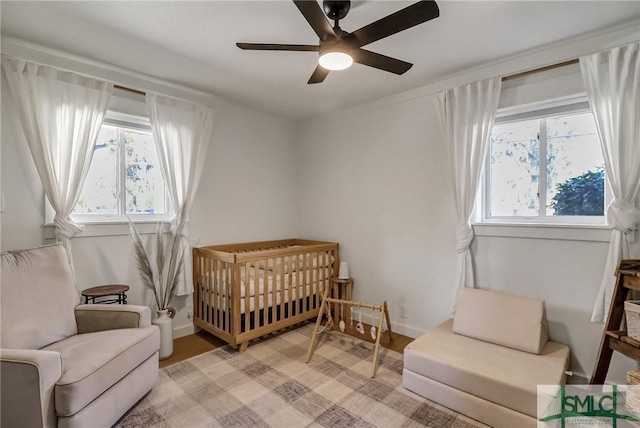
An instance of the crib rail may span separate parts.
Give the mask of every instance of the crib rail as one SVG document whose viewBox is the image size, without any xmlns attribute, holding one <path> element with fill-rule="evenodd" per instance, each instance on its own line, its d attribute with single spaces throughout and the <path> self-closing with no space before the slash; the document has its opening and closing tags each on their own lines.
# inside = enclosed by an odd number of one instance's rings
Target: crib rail
<svg viewBox="0 0 640 428">
<path fill-rule="evenodd" d="M 317 316 L 321 302 L 321 295 L 325 287 L 330 287 L 330 278 L 336 275 L 339 262 L 337 243 L 292 239 L 286 240 L 202 247 L 193 249 L 194 313 L 194 324 L 233 345 L 245 344 L 252 339 Z"/>
</svg>

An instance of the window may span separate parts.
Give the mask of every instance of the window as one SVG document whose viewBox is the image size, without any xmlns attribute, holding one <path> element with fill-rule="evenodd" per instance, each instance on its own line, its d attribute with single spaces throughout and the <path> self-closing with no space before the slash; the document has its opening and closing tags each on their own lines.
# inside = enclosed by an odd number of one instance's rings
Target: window
<svg viewBox="0 0 640 428">
<path fill-rule="evenodd" d="M 93 157 L 82 192 L 72 213 L 72 218 L 79 223 L 104 222 L 120 222 L 127 221 L 127 216 L 136 221 L 155 221 L 168 219 L 168 206 L 164 181 L 160 169 L 152 134 L 147 120 L 127 115 L 108 113 L 95 145 Z"/>
<path fill-rule="evenodd" d="M 482 220 L 490 222 L 603 224 L 606 199 L 604 164 L 594 118 L 586 102 L 500 117 L 496 121 L 491 135 L 482 202 Z"/>
</svg>

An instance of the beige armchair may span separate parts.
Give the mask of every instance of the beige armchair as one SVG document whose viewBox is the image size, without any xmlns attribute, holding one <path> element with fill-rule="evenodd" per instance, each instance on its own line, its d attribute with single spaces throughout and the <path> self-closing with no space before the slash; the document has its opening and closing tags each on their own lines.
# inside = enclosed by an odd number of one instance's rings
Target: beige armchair
<svg viewBox="0 0 640 428">
<path fill-rule="evenodd" d="M 126 305 L 79 305 L 79 296 L 65 250 L 60 244 L 28 250 L 4 253 L 1 257 L 0 330 L 0 353 L 1 427 L 111 427 L 156 384 L 158 373 L 158 353 L 160 338 L 158 328 L 150 324 L 150 309 L 144 306 Z"/>
</svg>

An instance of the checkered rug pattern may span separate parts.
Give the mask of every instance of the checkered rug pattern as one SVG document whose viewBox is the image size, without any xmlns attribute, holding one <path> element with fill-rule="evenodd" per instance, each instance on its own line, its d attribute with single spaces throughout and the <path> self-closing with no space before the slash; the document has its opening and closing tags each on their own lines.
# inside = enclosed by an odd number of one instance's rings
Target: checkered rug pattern
<svg viewBox="0 0 640 428">
<path fill-rule="evenodd" d="M 118 426 L 123 428 L 156 427 L 325 427 L 402 427 L 473 428 L 483 425 L 403 389 L 402 384 L 403 355 L 381 347 L 376 378 L 370 378 L 373 350 L 372 344 L 335 331 L 327 331 L 320 334 L 314 355 L 309 363 L 305 362 L 314 324 L 307 325 L 251 343 L 246 352 L 241 353 L 229 346 L 216 349 L 160 370 L 159 383 L 146 398 L 121 420 Z"/>
</svg>

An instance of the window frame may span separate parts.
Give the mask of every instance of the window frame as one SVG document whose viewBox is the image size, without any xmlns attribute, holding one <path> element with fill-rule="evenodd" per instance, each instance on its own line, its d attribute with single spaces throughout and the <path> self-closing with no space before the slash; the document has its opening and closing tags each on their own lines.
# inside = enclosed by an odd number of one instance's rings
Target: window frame
<svg viewBox="0 0 640 428">
<path fill-rule="evenodd" d="M 118 197 L 118 212 L 114 214 L 70 214 L 71 218 L 75 223 L 86 226 L 81 235 L 86 236 L 119 235 L 128 233 L 128 217 L 134 223 L 142 225 L 146 224 L 154 225 L 153 231 L 155 231 L 155 225 L 159 223 L 168 223 L 173 215 L 166 184 L 164 184 L 164 199 L 166 212 L 161 214 L 126 213 L 126 202 L 124 197 Z M 147 118 L 108 110 L 102 125 L 113 126 L 120 129 L 153 134 L 149 118 Z M 118 141 L 118 183 L 119 191 L 123 194 L 126 177 L 124 165 L 124 152 L 121 147 L 122 141 Z M 45 195 L 45 227 L 53 226 L 55 211 Z M 49 238 L 54 237 L 53 231 L 46 230 L 45 237 Z"/>
<path fill-rule="evenodd" d="M 549 216 L 544 213 L 544 208 L 538 211 L 544 215 L 532 216 L 491 216 L 489 212 L 490 208 L 490 191 L 491 179 L 490 172 L 491 166 L 490 147 L 488 147 L 482 175 L 477 197 L 473 219 L 475 225 L 499 225 L 516 226 L 520 225 L 533 226 L 548 226 L 552 228 L 565 226 L 605 228 L 610 229 L 607 225 L 605 216 Z M 592 113 L 586 95 L 557 102 L 540 103 L 533 106 L 521 106 L 509 108 L 498 111 L 494 125 L 517 122 L 526 120 L 547 118 L 553 116 Z M 539 156 L 541 160 L 538 193 L 544 196 L 539 199 L 541 208 L 546 201 L 546 189 L 542 189 L 546 180 L 546 152 L 547 144 L 545 132 L 540 124 L 540 139 L 545 139 L 545 144 L 540 144 L 541 152 Z M 605 193 L 604 208 L 606 213 L 606 208 L 612 199 L 612 194 L 607 183 L 607 178 L 605 173 Z"/>
</svg>

